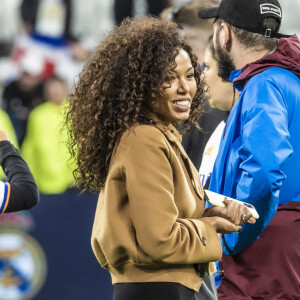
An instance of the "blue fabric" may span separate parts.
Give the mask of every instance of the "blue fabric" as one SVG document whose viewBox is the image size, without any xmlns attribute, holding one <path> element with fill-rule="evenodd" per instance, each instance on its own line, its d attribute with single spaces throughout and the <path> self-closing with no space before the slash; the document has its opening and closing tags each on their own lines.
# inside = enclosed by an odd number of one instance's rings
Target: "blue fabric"
<svg viewBox="0 0 300 300">
<path fill-rule="evenodd" d="M 38 34 L 39 33 L 34 33 L 30 34 L 31 38 L 41 43 L 46 44 L 53 47 L 58 48 L 64 48 L 68 46 L 68 44 L 67 40 L 63 37 L 58 38 L 50 37 Z"/>
<path fill-rule="evenodd" d="M 6 204 L 9 200 L 8 190 L 9 188 L 7 183 L 3 183 L 2 180 L 0 184 L 3 184 L 4 186 L 3 200 L 2 198 L 1 201 L 2 199 L 2 204 L 0 208 L 0 213 L 2 213 L 3 212 L 6 205 Z"/>
<path fill-rule="evenodd" d="M 300 168 L 300 132 L 299 128 L 300 112 L 300 79 L 290 71 L 276 67 L 272 67 L 256 75 L 249 80 L 243 90 L 242 86 L 233 86 L 240 91 L 240 99 L 234 106 L 228 118 L 225 134 L 222 140 L 210 182 L 210 190 L 254 205 L 260 216 L 255 225 L 244 223 L 241 233 L 226 234 L 222 240 L 225 255 L 235 254 L 242 250 L 256 239 L 273 217 L 279 205 L 292 201 L 300 201 L 300 186 L 298 182 L 298 175 Z M 231 81 L 240 76 L 241 69 L 231 73 Z M 224 246 L 225 241 L 228 247 Z"/>
<path fill-rule="evenodd" d="M 221 282 L 221 277 L 219 272 L 220 270 L 219 260 L 218 262 L 217 260 L 216 265 L 217 271 L 214 275 L 215 279 L 215 284 L 217 288 L 219 286 Z"/>
</svg>

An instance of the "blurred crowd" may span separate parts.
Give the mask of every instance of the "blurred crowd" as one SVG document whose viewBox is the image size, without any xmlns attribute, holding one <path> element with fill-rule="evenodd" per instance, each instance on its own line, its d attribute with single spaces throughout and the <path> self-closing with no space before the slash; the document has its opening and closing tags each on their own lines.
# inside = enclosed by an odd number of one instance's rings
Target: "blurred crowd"
<svg viewBox="0 0 300 300">
<path fill-rule="evenodd" d="M 120 23 L 124 18 L 144 14 L 161 15 L 182 24 L 190 43 L 198 55 L 201 63 L 205 43 L 199 44 L 198 38 L 208 29 L 197 23 L 193 23 L 189 13 L 181 21 L 176 14 L 183 6 L 188 5 L 193 9 L 193 4 L 203 2 L 204 0 L 189 1 L 185 0 L 88 0 L 84 1 L 76 0 L 0 0 L 0 124 L 1 128 L 9 131 L 11 138 L 16 147 L 20 149 L 32 170 L 42 193 L 51 194 L 62 193 L 73 185 L 72 172 L 75 166 L 68 163 L 68 155 L 65 144 L 65 134 L 60 125 L 63 117 L 63 109 L 67 102 L 67 96 L 88 56 L 104 37 L 107 30 Z M 285 13 L 281 32 L 300 34 L 299 18 L 292 16 L 300 11 L 300 0 L 286 0 L 281 2 Z M 285 27 L 285 23 L 289 23 L 289 27 Z M 218 121 L 222 119 L 220 114 Z"/>
</svg>

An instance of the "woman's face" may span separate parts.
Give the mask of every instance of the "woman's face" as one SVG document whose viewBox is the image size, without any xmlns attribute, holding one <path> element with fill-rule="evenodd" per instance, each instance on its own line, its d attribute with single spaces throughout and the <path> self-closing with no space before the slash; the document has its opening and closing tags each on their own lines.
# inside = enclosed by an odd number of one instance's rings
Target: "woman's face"
<svg viewBox="0 0 300 300">
<path fill-rule="evenodd" d="M 164 123 L 168 124 L 175 121 L 184 120 L 188 119 L 191 105 L 197 89 L 197 85 L 194 76 L 194 69 L 191 62 L 190 58 L 188 54 L 185 50 L 181 49 L 175 59 L 176 67 L 172 72 L 173 79 L 171 85 L 165 84 L 165 88 L 163 97 L 154 104 L 153 109 L 155 113 Z"/>
<path fill-rule="evenodd" d="M 217 62 L 214 58 L 209 48 L 207 48 L 205 52 L 204 59 L 204 63 L 205 67 L 204 76 L 205 83 L 207 84 L 206 97 L 208 98 L 210 106 L 225 111 L 230 111 L 232 106 L 233 92 L 233 85 L 229 82 L 223 82 L 221 78 L 218 75 L 218 69 Z"/>
</svg>

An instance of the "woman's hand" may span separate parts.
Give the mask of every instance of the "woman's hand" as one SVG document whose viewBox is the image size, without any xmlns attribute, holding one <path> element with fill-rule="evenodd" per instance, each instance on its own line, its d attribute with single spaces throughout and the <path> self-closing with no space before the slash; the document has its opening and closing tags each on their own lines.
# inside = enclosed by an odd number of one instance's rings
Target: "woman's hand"
<svg viewBox="0 0 300 300">
<path fill-rule="evenodd" d="M 203 217 L 202 220 L 204 220 L 209 223 L 213 226 L 217 233 L 224 234 L 228 234 L 234 232 L 239 232 L 242 230 L 241 226 L 238 226 L 234 224 L 228 220 L 222 217 L 216 216 L 212 216 L 214 217 Z"/>
<path fill-rule="evenodd" d="M 252 224 L 254 224 L 256 221 L 252 216 L 251 212 L 242 204 L 229 200 L 225 197 L 224 204 L 226 205 L 224 208 L 218 207 L 213 206 L 206 209 L 203 215 L 203 217 L 211 217 L 218 216 L 224 218 L 228 220 L 233 224 L 242 226 L 245 222 Z"/>
<path fill-rule="evenodd" d="M 3 141 L 9 141 L 10 139 L 9 140 L 9 136 L 8 132 L 5 131 L 0 129 L 0 142 Z"/>
</svg>

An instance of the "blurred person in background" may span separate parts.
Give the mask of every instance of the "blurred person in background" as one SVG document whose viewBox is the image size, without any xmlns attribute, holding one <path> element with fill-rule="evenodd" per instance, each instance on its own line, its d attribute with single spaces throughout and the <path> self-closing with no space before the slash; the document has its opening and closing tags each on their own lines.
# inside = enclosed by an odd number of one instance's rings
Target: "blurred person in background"
<svg viewBox="0 0 300 300">
<path fill-rule="evenodd" d="M 175 22 L 179 27 L 185 38 L 186 42 L 190 45 L 197 56 L 200 64 L 203 64 L 204 53 L 209 39 L 213 32 L 212 27 L 213 22 L 210 20 L 199 20 L 197 13 L 199 9 L 212 7 L 218 4 L 219 0 L 198 0 L 196 1 L 190 1 L 179 6 L 163 11 L 162 17 L 167 18 Z M 222 120 L 226 120 L 228 113 L 210 107 L 207 99 L 205 99 L 204 106 L 204 112 L 198 122 L 199 125 L 202 129 L 201 133 L 192 123 L 189 133 L 183 137 L 182 144 L 190 158 L 198 170 L 200 166 L 205 146 L 212 133 Z"/>
<path fill-rule="evenodd" d="M 11 57 L 11 68 L 9 74 L 7 74 L 7 81 L 11 80 L 18 76 L 22 59 L 26 54 L 32 51 L 39 52 L 43 59 L 42 78 L 45 80 L 55 74 L 65 79 L 71 87 L 74 81 L 74 77 L 78 74 L 83 62 L 88 55 L 90 50 L 85 47 L 78 37 L 73 34 L 72 25 L 74 13 L 71 0 L 22 0 L 20 7 L 20 12 L 22 25 L 22 29 L 15 40 L 12 50 Z"/>
<path fill-rule="evenodd" d="M 228 206 L 228 215 L 233 212 L 233 219 L 230 221 L 217 215 L 205 217 L 203 191 L 198 173 L 186 154 L 181 144 L 181 136 L 173 125 L 181 121 L 188 129 L 188 118 L 195 124 L 202 110 L 203 92 L 200 67 L 197 58 L 178 31 L 177 25 L 172 22 L 155 18 L 128 19 L 114 29 L 104 42 L 100 45 L 87 63 L 70 98 L 66 122 L 69 129 L 69 148 L 78 165 L 75 175 L 78 183 L 86 189 L 100 190 L 92 236 L 92 246 L 99 263 L 110 272 L 114 286 L 114 300 L 151 299 L 167 300 L 172 299 L 194 299 L 195 292 L 199 290 L 206 272 L 212 273 L 216 270 L 213 262 L 219 257 L 219 239 L 217 232 L 227 232 L 238 231 L 242 222 L 237 213 L 241 208 L 250 218 L 246 208 L 231 202 Z"/>
<path fill-rule="evenodd" d="M 2 109 L 0 109 L 0 128 L 1 128 L 5 131 L 6 131 L 9 137 L 9 139 L 16 149 L 19 149 L 19 146 L 15 132 L 14 127 L 12 123 L 8 114 Z M 0 171 L 0 180 L 5 178 L 5 175 L 3 171 L 1 169 Z"/>
<path fill-rule="evenodd" d="M 178 6 L 169 7 L 162 11 L 160 15 L 163 19 L 168 19 L 174 22 L 179 26 L 180 30 L 186 41 L 190 45 L 197 56 L 200 64 L 203 64 L 204 53 L 207 46 L 208 41 L 213 32 L 212 26 L 213 22 L 210 20 L 201 20 L 197 15 L 197 11 L 202 8 L 212 7 L 219 4 L 220 0 L 195 0 L 193 1 L 187 1 L 183 4 Z"/>
<path fill-rule="evenodd" d="M 43 60 L 39 52 L 29 52 L 22 57 L 19 76 L 13 81 L 3 88 L 2 106 L 9 116 L 14 127 L 19 145 L 22 144 L 26 131 L 28 116 L 32 109 L 39 104 L 43 102 L 43 82 L 42 78 Z"/>
<path fill-rule="evenodd" d="M 146 6 L 146 11 L 142 12 L 146 15 L 149 14 L 154 16 L 158 16 L 162 11 L 164 9 L 168 6 L 168 4 L 167 0 L 114 0 L 114 16 L 116 24 L 120 24 L 126 17 L 132 17 L 136 14 L 134 14 L 137 5 L 141 5 L 145 4 Z"/>
<path fill-rule="evenodd" d="M 113 3 L 111 1 L 99 0 L 89 0 L 88 5 L 82 0 L 0 0 L 1 6 L 0 19 L 3 23 L 2 30 L 0 34 L 0 44 L 3 39 L 3 46 L 2 48 L 4 57 L 0 61 L 0 82 L 6 84 L 17 78 L 20 72 L 20 66 L 22 58 L 26 52 L 34 50 L 41 53 L 44 58 L 43 78 L 49 78 L 53 74 L 57 74 L 68 82 L 71 88 L 74 82 L 74 77 L 78 74 L 83 62 L 96 45 L 105 37 L 105 30 L 111 29 L 114 23 L 112 8 Z"/>
<path fill-rule="evenodd" d="M 58 47 L 69 49 L 72 56 L 76 61 L 85 61 L 88 51 L 81 42 L 78 36 L 75 35 L 72 27 L 74 20 L 74 1 L 70 0 L 22 0 L 21 7 L 21 14 L 24 28 L 30 35 L 33 39 L 42 43 L 49 44 L 49 46 Z"/>
<path fill-rule="evenodd" d="M 64 119 L 63 111 L 67 103 L 66 99 L 68 91 L 68 87 L 66 83 L 63 79 L 56 77 L 52 77 L 45 82 L 44 92 L 46 102 L 36 107 L 29 115 L 28 124 L 25 138 L 21 148 L 22 155 L 30 167 L 36 179 L 37 184 L 41 192 L 45 194 L 59 194 L 64 192 L 73 186 L 74 179 L 72 173 L 72 166 L 68 164 L 69 157 L 67 149 L 65 144 L 66 140 L 66 134 L 61 125 Z"/>
<path fill-rule="evenodd" d="M 70 25 L 72 9 L 72 0 L 22 0 L 20 8 L 24 29 L 36 39 L 47 39 L 54 45 L 64 45 L 67 41 L 75 39 L 72 35 L 70 29 Z"/>
<path fill-rule="evenodd" d="M 1 27 L 0 36 L 0 59 L 10 55 L 11 49 L 16 35 L 18 34 L 20 25 L 20 20 L 18 12 L 21 0 L 0 0 L 0 29 Z M 0 73 L 0 80 L 2 75 Z"/>
<path fill-rule="evenodd" d="M 17 150 L 10 141 L 8 132 L 1 129 L 0 132 L 0 164 L 4 172 L 7 177 L 7 181 L 0 181 L 0 214 L 3 213 L 14 212 L 22 210 L 26 210 L 31 208 L 38 203 L 39 198 L 39 194 L 37 186 L 30 170 L 25 162 Z"/>
</svg>

